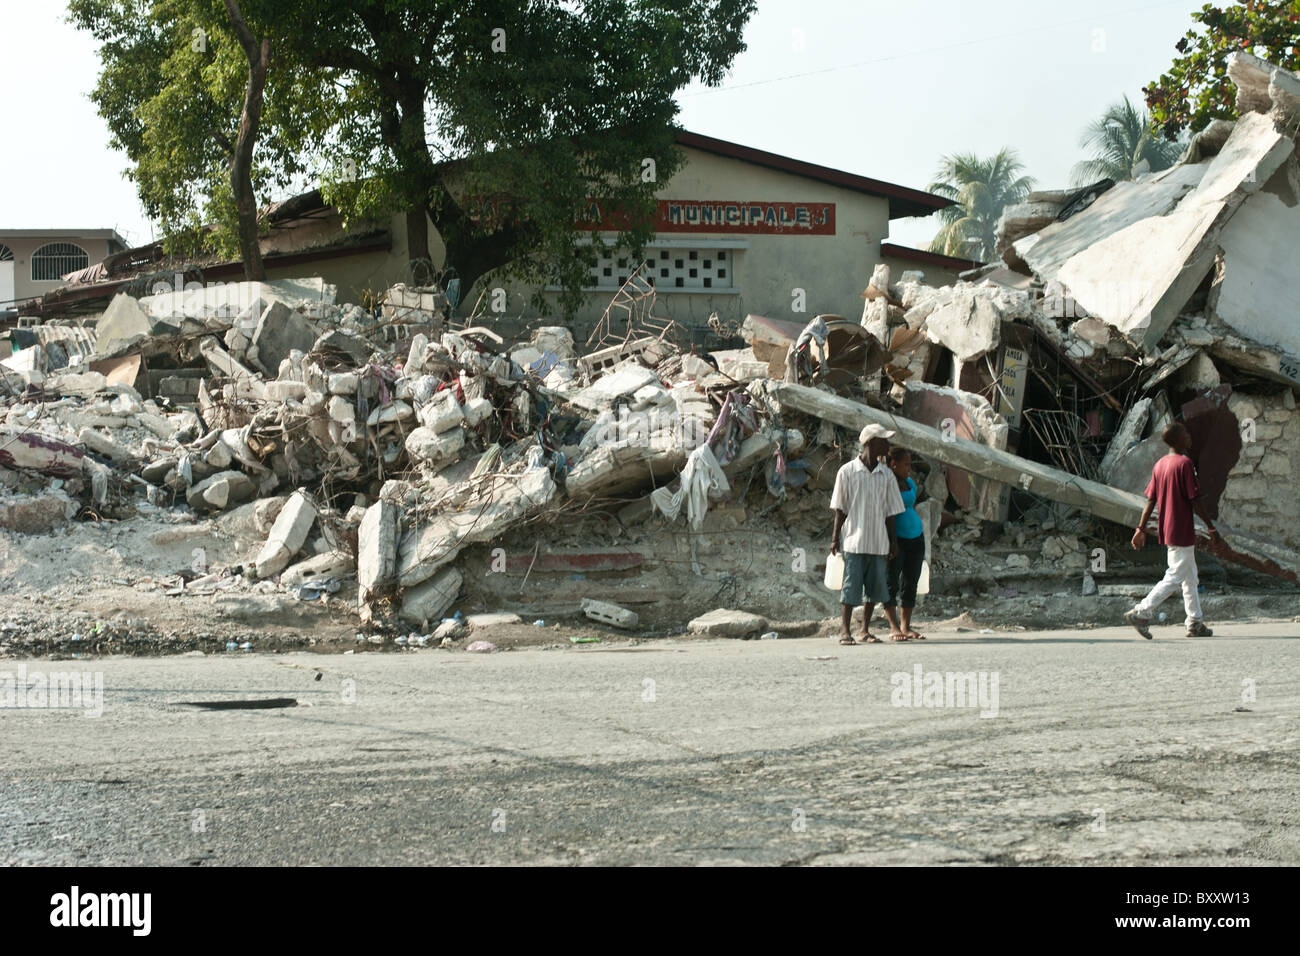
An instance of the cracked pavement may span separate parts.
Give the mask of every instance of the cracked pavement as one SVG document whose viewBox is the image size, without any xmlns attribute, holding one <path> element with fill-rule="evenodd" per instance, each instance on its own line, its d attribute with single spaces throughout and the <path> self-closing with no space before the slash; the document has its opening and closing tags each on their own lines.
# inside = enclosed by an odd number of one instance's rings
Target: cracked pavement
<svg viewBox="0 0 1300 956">
<path fill-rule="evenodd" d="M 0 796 L 0 862 L 7 864 L 959 864 L 1254 864 L 1299 862 L 1300 625 L 1218 624 L 1214 638 L 1189 640 L 1166 628 L 1150 643 L 1122 628 L 1001 635 L 934 634 L 924 643 L 843 647 L 821 638 L 753 642 L 670 640 L 556 651 L 533 649 L 485 655 L 443 651 L 322 656 L 303 653 L 86 661 L 0 660 L 0 670 L 93 670 L 104 674 L 104 712 L 96 719 L 68 710 L 0 710 L 0 739 L 8 756 Z M 998 716 L 981 719 L 978 707 L 894 707 L 895 672 L 911 676 L 919 663 L 924 673 L 985 672 L 998 675 Z M 183 701 L 293 697 L 299 706 L 264 710 L 203 710 Z"/>
</svg>

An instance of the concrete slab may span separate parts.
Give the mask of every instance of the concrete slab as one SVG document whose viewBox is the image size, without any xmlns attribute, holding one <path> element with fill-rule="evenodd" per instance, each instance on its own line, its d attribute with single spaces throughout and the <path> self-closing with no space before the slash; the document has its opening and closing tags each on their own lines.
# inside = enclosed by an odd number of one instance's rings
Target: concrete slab
<svg viewBox="0 0 1300 956">
<path fill-rule="evenodd" d="M 463 574 L 456 568 L 446 568 L 438 574 L 419 585 L 403 592 L 399 617 L 409 623 L 420 625 L 438 620 L 454 602 L 463 582 Z M 517 621 L 518 615 L 509 615 Z"/>
<path fill-rule="evenodd" d="M 1219 200 L 1180 208 L 1169 215 L 1145 219 L 1095 243 L 1065 262 L 1058 274 L 1078 304 L 1094 317 L 1099 318 L 1126 334 L 1141 350 L 1152 350 L 1214 265 L 1216 248 L 1213 242 L 1216 228 L 1229 207 Z"/>
<path fill-rule="evenodd" d="M 113 298 L 104 314 L 95 324 L 96 353 L 101 356 L 114 356 L 147 339 L 154 323 L 133 297 L 124 293 L 120 293 Z"/>
<path fill-rule="evenodd" d="M 262 578 L 272 576 L 285 568 L 293 557 L 301 550 L 316 519 L 316 509 L 306 494 L 300 490 L 293 493 L 277 517 L 266 542 L 255 562 L 256 576 Z"/>
</svg>

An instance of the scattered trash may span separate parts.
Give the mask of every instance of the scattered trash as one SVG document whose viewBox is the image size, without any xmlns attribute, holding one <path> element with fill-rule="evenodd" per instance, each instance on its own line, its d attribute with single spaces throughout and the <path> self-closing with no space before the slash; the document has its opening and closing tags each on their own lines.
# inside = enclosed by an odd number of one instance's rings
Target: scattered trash
<svg viewBox="0 0 1300 956">
<path fill-rule="evenodd" d="M 481 652 L 485 653 L 494 652 L 498 649 L 493 643 L 482 640 L 478 640 L 470 643 L 465 649 L 469 652 Z"/>
</svg>

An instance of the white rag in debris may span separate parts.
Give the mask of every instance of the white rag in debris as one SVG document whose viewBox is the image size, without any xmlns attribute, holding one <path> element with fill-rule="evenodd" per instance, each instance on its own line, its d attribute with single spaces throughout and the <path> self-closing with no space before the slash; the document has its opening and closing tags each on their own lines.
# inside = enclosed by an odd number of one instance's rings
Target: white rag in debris
<svg viewBox="0 0 1300 956">
<path fill-rule="evenodd" d="M 691 453 L 680 475 L 682 485 L 674 493 L 664 486 L 652 492 L 650 497 L 654 506 L 672 521 L 677 517 L 685 500 L 689 525 L 695 530 L 699 529 L 707 512 L 710 494 L 721 495 L 730 491 L 729 483 L 710 446 L 704 443 Z"/>
</svg>

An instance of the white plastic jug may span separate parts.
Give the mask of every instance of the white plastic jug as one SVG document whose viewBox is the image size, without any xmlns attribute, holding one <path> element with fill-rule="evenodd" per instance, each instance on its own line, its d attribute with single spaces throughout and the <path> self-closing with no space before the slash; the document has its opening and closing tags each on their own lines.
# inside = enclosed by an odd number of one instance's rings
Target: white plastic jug
<svg viewBox="0 0 1300 956">
<path fill-rule="evenodd" d="M 826 568 L 823 583 L 826 588 L 833 591 L 838 591 L 842 590 L 845 564 L 842 552 L 837 554 L 828 554 L 826 560 Z"/>
</svg>

